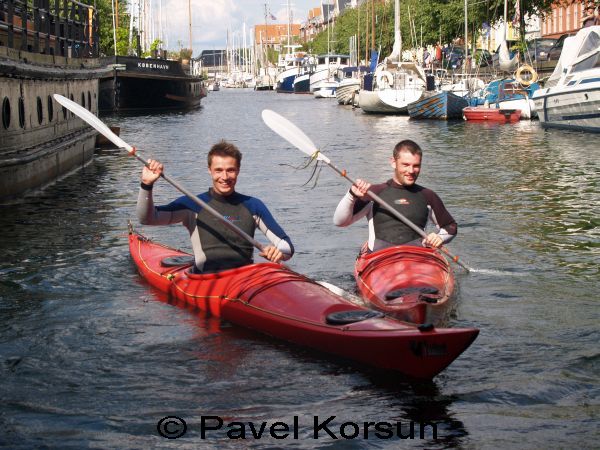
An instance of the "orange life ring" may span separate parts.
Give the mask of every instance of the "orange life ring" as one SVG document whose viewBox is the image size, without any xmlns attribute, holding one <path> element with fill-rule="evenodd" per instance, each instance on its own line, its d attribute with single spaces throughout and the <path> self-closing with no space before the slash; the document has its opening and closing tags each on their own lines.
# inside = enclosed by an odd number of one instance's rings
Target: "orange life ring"
<svg viewBox="0 0 600 450">
<path fill-rule="evenodd" d="M 530 85 L 538 80 L 538 74 L 532 66 L 526 64 L 521 66 L 517 70 L 515 74 L 515 78 L 518 83 L 526 87 Z M 527 80 L 522 77 L 524 73 L 529 73 L 530 75 Z"/>
</svg>

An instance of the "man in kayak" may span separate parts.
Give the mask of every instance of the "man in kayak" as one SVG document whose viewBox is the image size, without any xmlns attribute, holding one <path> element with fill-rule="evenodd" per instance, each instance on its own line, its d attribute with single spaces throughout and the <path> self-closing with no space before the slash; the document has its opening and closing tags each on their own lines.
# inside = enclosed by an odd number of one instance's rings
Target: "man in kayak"
<svg viewBox="0 0 600 450">
<path fill-rule="evenodd" d="M 418 144 L 410 140 L 402 140 L 394 148 L 391 164 L 394 170 L 393 178 L 384 183 L 373 185 L 359 178 L 338 204 L 333 219 L 334 225 L 344 227 L 349 225 L 366 216 L 369 224 L 368 251 L 374 251 L 395 245 L 422 245 L 437 248 L 453 239 L 457 232 L 457 225 L 437 194 L 431 190 L 415 184 L 421 169 L 422 151 Z M 366 192 L 370 190 L 376 194 L 417 226 L 424 230 L 429 220 L 436 226 L 438 231 L 430 233 L 424 239 L 412 229 L 393 216 L 383 207 L 372 201 Z"/>
<path fill-rule="evenodd" d="M 163 172 L 163 164 L 155 160 L 149 160 L 142 172 L 142 181 L 137 204 L 137 214 L 141 224 L 148 225 L 162 225 L 181 223 L 189 230 L 195 259 L 194 271 L 198 273 L 215 272 L 251 264 L 254 249 L 252 244 L 222 224 L 219 220 L 184 196 L 164 206 L 154 206 L 152 195 L 153 185 Z M 277 262 L 291 258 L 294 250 L 290 239 L 277 223 L 263 202 L 258 199 L 238 193 L 235 188 L 241 165 L 242 154 L 235 145 L 222 140 L 213 146 L 208 154 L 208 170 L 212 180 L 212 187 L 198 197 L 208 204 L 249 235 L 253 236 L 257 227 L 263 232 L 272 244 L 265 247 L 259 255 L 273 262 Z"/>
</svg>

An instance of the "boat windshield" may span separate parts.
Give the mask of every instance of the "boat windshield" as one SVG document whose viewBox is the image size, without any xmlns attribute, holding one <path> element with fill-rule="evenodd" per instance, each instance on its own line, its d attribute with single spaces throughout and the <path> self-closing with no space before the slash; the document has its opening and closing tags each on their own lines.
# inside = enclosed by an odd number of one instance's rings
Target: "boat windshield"
<svg viewBox="0 0 600 450">
<path fill-rule="evenodd" d="M 598 52 L 600 48 L 600 27 L 596 27 L 599 29 L 595 32 L 591 32 L 587 35 L 580 48 L 578 53 L 578 57 L 582 56 L 594 51 Z"/>
<path fill-rule="evenodd" d="M 581 67 L 577 66 L 576 71 L 584 70 L 595 66 L 597 60 L 593 56 L 598 54 L 600 47 L 600 26 L 596 26 L 581 29 L 576 36 L 566 38 L 561 53 L 557 66 L 545 85 L 547 88 L 555 86 L 559 83 L 563 76 L 570 72 L 571 67 L 575 64 L 581 64 Z M 589 57 L 578 62 L 577 59 L 585 56 L 583 55 L 589 55 Z"/>
<path fill-rule="evenodd" d="M 573 66 L 572 72 L 579 72 L 594 68 L 596 67 L 600 67 L 600 52 L 595 52 L 597 53 L 592 54 L 588 57 L 577 63 Z"/>
</svg>

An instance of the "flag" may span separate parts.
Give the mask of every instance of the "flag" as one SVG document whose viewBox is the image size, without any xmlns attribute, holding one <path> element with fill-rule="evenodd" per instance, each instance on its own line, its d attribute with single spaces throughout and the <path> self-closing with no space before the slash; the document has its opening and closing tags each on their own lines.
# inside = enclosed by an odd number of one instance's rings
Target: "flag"
<svg viewBox="0 0 600 450">
<path fill-rule="evenodd" d="M 270 16 L 271 20 L 277 20 L 277 17 L 275 16 L 271 13 L 270 12 Z"/>
<path fill-rule="evenodd" d="M 520 19 L 520 13 L 519 0 L 516 0 L 515 5 L 515 12 L 513 17 L 512 22 L 513 25 L 517 25 L 519 23 Z"/>
</svg>

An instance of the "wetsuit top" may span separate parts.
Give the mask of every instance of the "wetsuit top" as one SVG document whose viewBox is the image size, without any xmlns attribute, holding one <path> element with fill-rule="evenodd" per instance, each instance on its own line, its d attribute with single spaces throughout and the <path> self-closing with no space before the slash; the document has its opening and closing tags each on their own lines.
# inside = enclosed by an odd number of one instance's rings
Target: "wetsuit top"
<svg viewBox="0 0 600 450">
<path fill-rule="evenodd" d="M 199 272 L 214 272 L 250 264 L 253 262 L 253 245 L 233 231 L 223 225 L 220 220 L 185 196 L 181 197 L 166 205 L 155 207 L 152 196 L 152 187 L 142 184 L 138 197 L 137 212 L 140 223 L 147 225 L 162 225 L 182 223 L 189 231 L 195 259 L 195 269 Z M 274 246 L 282 252 L 284 261 L 293 255 L 294 250 L 290 239 L 278 224 L 261 200 L 235 192 L 227 197 L 216 194 L 212 189 L 197 196 L 217 211 L 225 218 L 252 237 L 256 228 L 260 229 Z"/>
<path fill-rule="evenodd" d="M 370 190 L 379 196 L 395 209 L 424 231 L 429 221 L 435 225 L 444 243 L 448 243 L 457 233 L 457 225 L 437 194 L 431 190 L 416 184 L 409 186 L 402 186 L 391 179 L 384 183 L 371 186 Z M 374 202 L 361 200 L 348 191 L 339 203 L 334 214 L 333 221 L 335 225 L 345 227 L 357 221 L 363 217 L 367 217 L 369 225 L 368 249 L 372 251 L 391 246 L 410 243 L 414 244 L 421 240 L 421 236 L 386 210 L 385 208 Z"/>
</svg>

